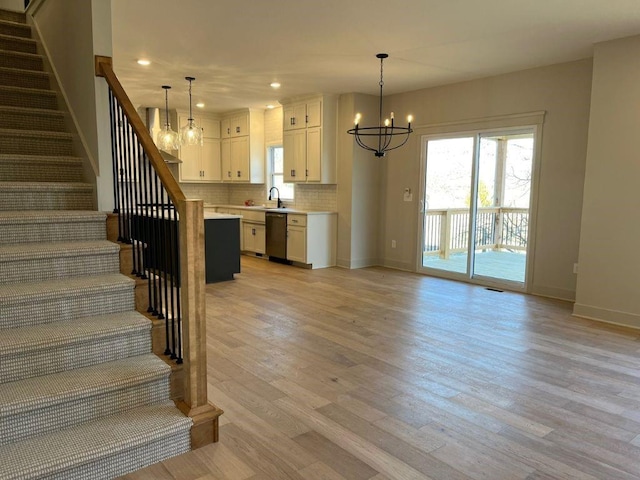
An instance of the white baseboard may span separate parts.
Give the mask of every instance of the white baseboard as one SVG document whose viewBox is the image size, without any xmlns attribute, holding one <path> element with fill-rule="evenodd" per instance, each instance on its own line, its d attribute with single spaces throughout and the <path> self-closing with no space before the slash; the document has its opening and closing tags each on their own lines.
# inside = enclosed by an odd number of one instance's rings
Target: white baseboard
<svg viewBox="0 0 640 480">
<path fill-rule="evenodd" d="M 573 313 L 574 316 L 612 324 L 640 329 L 640 315 L 632 313 L 613 310 L 587 305 L 575 303 Z"/>
</svg>

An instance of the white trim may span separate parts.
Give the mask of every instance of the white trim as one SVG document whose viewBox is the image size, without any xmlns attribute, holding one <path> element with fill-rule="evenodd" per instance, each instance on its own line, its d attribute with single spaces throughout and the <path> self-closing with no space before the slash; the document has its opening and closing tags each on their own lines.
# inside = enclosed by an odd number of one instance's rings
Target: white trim
<svg viewBox="0 0 640 480">
<path fill-rule="evenodd" d="M 587 305 L 579 304 L 575 303 L 573 311 L 573 316 L 611 324 L 640 329 L 640 315 L 632 313 L 613 310 Z"/>
<path fill-rule="evenodd" d="M 419 143 L 420 173 L 418 219 L 415 272 L 471 283 L 530 293 L 532 289 L 535 252 L 535 238 L 541 158 L 542 126 L 546 111 L 533 112 L 442 123 L 415 127 L 422 132 Z M 497 281 L 487 277 L 470 278 L 466 273 L 448 272 L 439 275 L 437 270 L 424 267 L 422 263 L 422 253 L 424 229 L 424 206 L 426 166 L 426 145 L 430 140 L 470 136 L 474 136 L 474 169 L 472 173 L 472 199 L 475 188 L 475 178 L 477 174 L 477 138 L 495 133 L 515 134 L 519 131 L 531 132 L 534 139 L 532 162 L 532 170 L 528 233 L 529 243 L 527 249 L 526 270 L 524 282 Z M 467 258 L 468 267 L 473 260 L 474 251 Z M 470 243 L 473 236 L 473 230 L 470 230 Z M 474 213 L 470 211 L 470 219 Z"/>
</svg>

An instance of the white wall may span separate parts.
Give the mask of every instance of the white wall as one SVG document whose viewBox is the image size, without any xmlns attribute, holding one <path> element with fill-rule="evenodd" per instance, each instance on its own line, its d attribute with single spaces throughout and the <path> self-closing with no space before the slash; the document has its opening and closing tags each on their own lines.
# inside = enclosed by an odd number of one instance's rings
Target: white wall
<svg viewBox="0 0 640 480">
<path fill-rule="evenodd" d="M 574 314 L 606 321 L 640 327 L 640 296 L 637 289 L 640 284 L 640 212 L 640 156 L 638 142 L 640 127 L 640 36 L 598 44 L 595 49 L 585 188 L 584 193 L 577 293 Z"/>
<path fill-rule="evenodd" d="M 588 127 L 592 66 L 591 59 L 528 70 L 467 82 L 390 96 L 385 109 L 394 111 L 397 119 L 412 113 L 415 118 L 416 131 L 406 146 L 389 154 L 386 164 L 386 188 L 387 194 L 382 231 L 384 265 L 415 271 L 417 260 L 418 198 L 420 170 L 420 135 L 430 126 L 444 123 L 539 111 L 546 111 L 541 149 L 537 226 L 533 268 L 533 280 L 529 288 L 532 293 L 572 300 L 575 295 L 576 278 L 573 272 L 573 264 L 577 261 Z M 413 202 L 404 202 L 402 192 L 405 187 L 410 187 L 414 193 Z M 397 249 L 390 249 L 390 239 L 396 239 Z"/>
<path fill-rule="evenodd" d="M 51 63 L 51 68 L 58 81 L 61 92 L 67 103 L 74 123 L 94 174 L 97 178 L 97 201 L 99 210 L 109 210 L 113 209 L 110 138 L 108 104 L 108 93 L 105 80 L 95 77 L 94 55 L 112 56 L 111 29 L 111 0 L 42 0 L 32 2 L 28 10 L 33 19 L 33 24 Z"/>
<path fill-rule="evenodd" d="M 353 136 L 346 134 L 347 130 L 353 127 L 353 123 L 356 113 L 361 113 L 363 117 L 362 124 L 377 124 L 377 97 L 359 94 L 346 94 L 339 97 L 338 126 L 338 165 L 337 172 L 338 190 L 338 241 L 337 264 L 344 267 L 357 268 L 380 264 L 379 234 L 381 222 L 381 206 L 384 202 L 384 183 L 382 179 L 384 168 L 384 160 L 374 156 L 373 152 L 366 151 L 356 145 Z"/>
</svg>

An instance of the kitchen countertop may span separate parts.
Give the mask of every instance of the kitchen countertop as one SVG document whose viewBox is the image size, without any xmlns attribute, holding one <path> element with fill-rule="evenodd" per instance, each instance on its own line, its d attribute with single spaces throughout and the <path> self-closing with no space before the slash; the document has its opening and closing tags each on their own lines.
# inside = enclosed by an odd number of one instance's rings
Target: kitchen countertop
<svg viewBox="0 0 640 480">
<path fill-rule="evenodd" d="M 241 219 L 242 215 L 227 214 L 208 211 L 205 207 L 204 214 L 204 220 L 230 219 L 236 218 Z"/>
<path fill-rule="evenodd" d="M 306 211 L 297 209 L 289 208 L 279 208 L 263 206 L 256 206 L 234 205 L 227 205 L 205 204 L 205 210 L 209 208 L 229 208 L 241 210 L 255 211 L 274 212 L 286 213 L 295 214 L 314 215 L 323 214 L 336 214 L 336 212 L 330 211 Z"/>
</svg>

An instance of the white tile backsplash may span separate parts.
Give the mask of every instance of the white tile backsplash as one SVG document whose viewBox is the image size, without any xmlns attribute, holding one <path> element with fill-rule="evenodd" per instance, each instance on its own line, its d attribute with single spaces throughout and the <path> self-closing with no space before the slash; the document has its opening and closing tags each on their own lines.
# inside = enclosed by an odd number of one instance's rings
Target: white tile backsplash
<svg viewBox="0 0 640 480">
<path fill-rule="evenodd" d="M 276 200 L 268 201 L 266 185 L 234 184 L 202 184 L 180 183 L 187 198 L 196 198 L 201 199 L 207 204 L 230 205 L 243 205 L 246 200 L 252 200 L 257 205 L 276 206 Z M 299 184 L 295 185 L 295 201 L 284 201 L 287 207 L 308 211 L 337 211 L 337 185 Z"/>
</svg>

